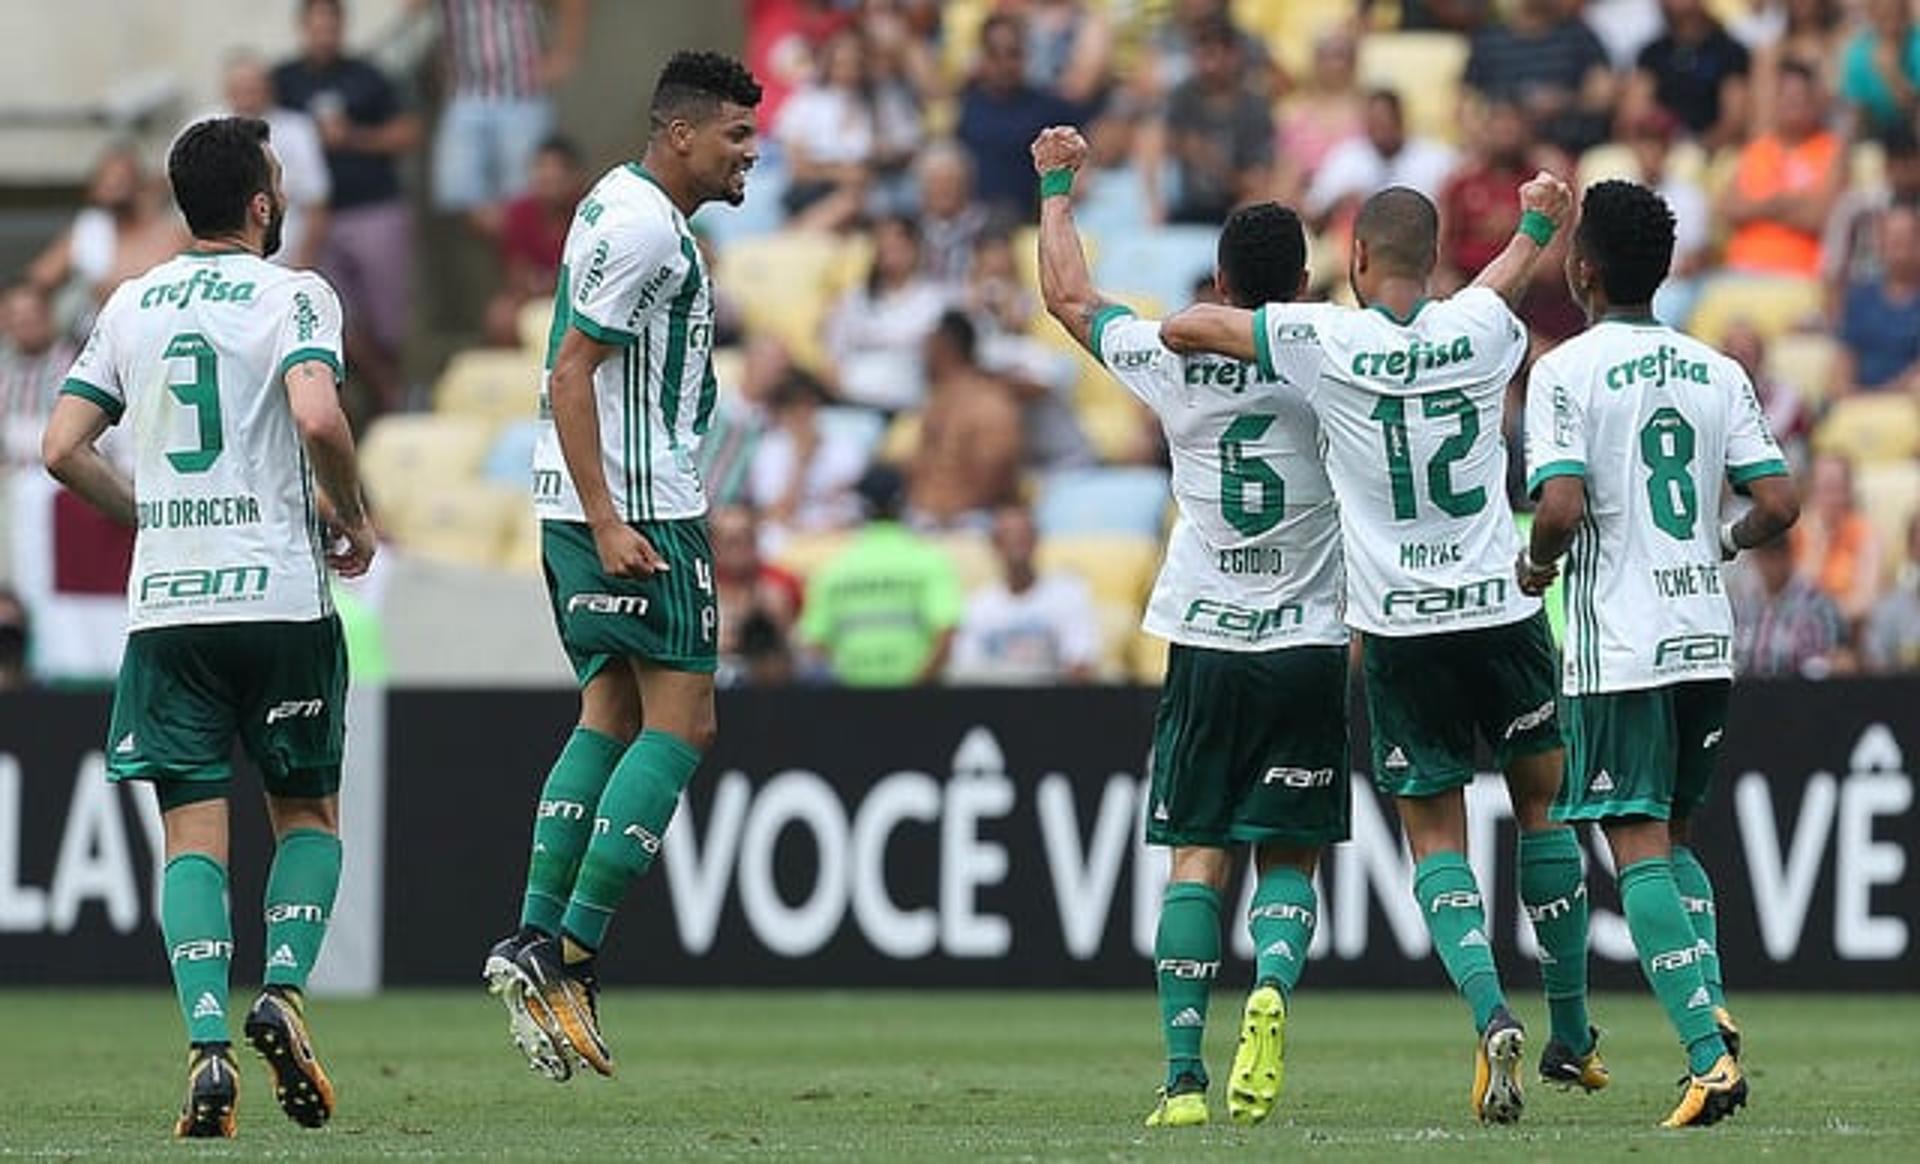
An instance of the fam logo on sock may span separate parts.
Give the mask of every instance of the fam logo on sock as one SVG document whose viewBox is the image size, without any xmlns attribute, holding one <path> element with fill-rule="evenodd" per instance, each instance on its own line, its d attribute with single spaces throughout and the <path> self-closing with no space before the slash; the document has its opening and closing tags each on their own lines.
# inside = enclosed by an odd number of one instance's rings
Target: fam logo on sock
<svg viewBox="0 0 1920 1164">
<path fill-rule="evenodd" d="M 212 959 L 231 958 L 233 953 L 233 942 L 228 939 L 195 939 L 175 945 L 170 952 L 170 963 L 175 964 L 183 961 L 192 962 Z"/>
<path fill-rule="evenodd" d="M 1216 978 L 1221 964 L 1218 960 L 1205 961 L 1194 959 L 1167 958 L 1156 961 L 1156 973 L 1168 975 L 1180 980 L 1202 980 Z"/>
</svg>

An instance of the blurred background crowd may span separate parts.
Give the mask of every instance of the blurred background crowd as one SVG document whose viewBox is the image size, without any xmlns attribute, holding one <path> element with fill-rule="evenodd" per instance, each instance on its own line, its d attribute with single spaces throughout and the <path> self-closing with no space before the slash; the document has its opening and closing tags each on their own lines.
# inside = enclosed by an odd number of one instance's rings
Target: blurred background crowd
<svg viewBox="0 0 1920 1164">
<path fill-rule="evenodd" d="M 1542 167 L 1577 183 L 1627 176 L 1660 188 L 1679 220 L 1674 273 L 1655 309 L 1745 364 L 1807 493 L 1792 541 L 1748 555 L 1734 578 L 1743 674 L 1814 676 L 1920 667 L 1920 0 L 745 0 L 705 43 L 740 53 L 766 84 L 761 155 L 743 208 L 708 208 L 693 220 L 717 275 L 721 406 L 703 452 L 711 498 L 725 683 L 1156 682 L 1165 648 L 1135 630 L 1167 520 L 1165 451 L 1156 424 L 1037 308 L 1030 139 L 1044 125 L 1079 125 L 1095 149 L 1075 196 L 1098 285 L 1149 316 L 1208 295 L 1216 227 L 1237 204 L 1278 198 L 1310 223 L 1315 296 L 1346 300 L 1346 232 L 1360 200 L 1389 184 L 1420 188 L 1440 206 L 1442 289 L 1468 281 L 1514 231 L 1517 184 Z M 220 59 L 217 107 L 270 119 L 292 209 L 282 262 L 323 270 L 347 305 L 351 410 L 388 553 L 371 583 L 344 596 L 360 673 L 478 681 L 531 654 L 531 672 L 564 679 L 538 599 L 537 537 L 526 495 L 535 401 L 560 250 L 574 204 L 602 169 L 637 152 L 646 92 L 666 44 L 650 42 L 645 72 L 603 45 L 687 5 L 616 0 L 266 0 L 288 27 L 285 52 L 236 46 Z M 118 282 L 175 252 L 185 240 L 156 164 L 173 129 L 203 112 L 153 99 L 138 133 L 99 152 L 73 205 L 30 242 L 0 230 L 0 685 L 111 674 L 129 538 L 54 495 L 37 473 L 37 431 L 94 311 Z M 1583 326 L 1552 260 L 1521 309 L 1538 355 Z M 560 98 L 583 86 L 611 94 L 624 139 L 581 145 Z M 1508 415 L 1517 485 L 1521 374 Z"/>
</svg>

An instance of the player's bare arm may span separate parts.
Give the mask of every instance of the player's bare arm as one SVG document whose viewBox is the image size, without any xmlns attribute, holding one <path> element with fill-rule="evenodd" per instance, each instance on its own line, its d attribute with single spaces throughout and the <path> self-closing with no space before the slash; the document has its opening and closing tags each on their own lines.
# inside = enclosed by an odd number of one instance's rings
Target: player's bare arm
<svg viewBox="0 0 1920 1164">
<path fill-rule="evenodd" d="M 59 397 L 43 434 L 42 459 L 49 474 L 86 500 L 89 504 L 118 523 L 132 528 L 136 522 L 136 511 L 132 481 L 101 454 L 95 444 L 111 422 L 107 412 L 88 399 L 64 394 Z"/>
<path fill-rule="evenodd" d="M 1572 213 L 1573 199 L 1571 190 L 1563 180 L 1543 170 L 1520 187 L 1519 195 L 1523 213 L 1522 224 L 1502 252 L 1479 273 L 1472 286 L 1491 288 L 1512 306 L 1517 304 L 1531 283 L 1535 268 L 1555 233 L 1567 225 Z M 1545 220 L 1546 226 L 1530 225 L 1540 221 L 1528 215 L 1536 215 Z"/>
<path fill-rule="evenodd" d="M 375 552 L 377 539 L 366 507 L 356 465 L 354 440 L 346 417 L 339 404 L 338 384 L 332 366 L 321 360 L 306 360 L 288 368 L 285 378 L 291 412 L 300 436 L 309 453 L 327 512 L 325 521 L 345 544 L 328 547 L 328 564 L 344 577 L 356 577 L 366 573 Z"/>
<path fill-rule="evenodd" d="M 1791 476 L 1783 474 L 1756 479 L 1745 485 L 1754 504 L 1737 520 L 1722 525 L 1721 546 L 1724 556 L 1730 559 L 1742 550 L 1766 543 L 1786 532 L 1796 523 L 1799 515 L 1799 493 Z"/>
<path fill-rule="evenodd" d="M 614 576 L 644 578 L 669 568 L 655 546 L 621 519 L 614 505 L 601 462 L 600 428 L 593 386 L 593 373 L 614 351 L 613 346 L 601 343 L 572 327 L 563 338 L 550 375 L 549 388 L 555 427 L 562 453 L 604 569 Z"/>
<path fill-rule="evenodd" d="M 1030 146 L 1035 168 L 1043 180 L 1038 247 L 1039 282 L 1046 309 L 1076 341 L 1091 352 L 1093 318 L 1108 302 L 1094 288 L 1072 212 L 1071 183 L 1088 155 L 1088 144 L 1076 128 L 1052 127 L 1043 130 Z M 1049 174 L 1066 173 L 1067 180 L 1053 179 L 1055 186 L 1044 185 Z"/>
<path fill-rule="evenodd" d="M 1256 361 L 1254 312 L 1242 308 L 1207 304 L 1194 304 L 1163 321 L 1160 331 L 1161 342 L 1176 353 L 1211 352 L 1246 362 Z"/>
<path fill-rule="evenodd" d="M 1551 585 L 1559 573 L 1558 563 L 1571 544 L 1586 510 L 1585 480 L 1577 475 L 1564 475 L 1548 479 L 1541 486 L 1531 528 L 1529 544 L 1522 552 L 1516 569 L 1522 593 L 1537 597 Z"/>
</svg>

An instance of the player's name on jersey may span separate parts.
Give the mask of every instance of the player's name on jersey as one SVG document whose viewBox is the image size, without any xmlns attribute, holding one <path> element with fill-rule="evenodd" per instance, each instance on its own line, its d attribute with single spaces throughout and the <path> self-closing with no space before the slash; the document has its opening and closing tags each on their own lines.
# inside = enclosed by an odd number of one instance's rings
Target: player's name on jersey
<svg viewBox="0 0 1920 1164">
<path fill-rule="evenodd" d="M 1217 569 L 1223 574 L 1234 576 L 1269 575 L 1280 575 L 1285 573 L 1286 567 L 1285 557 L 1281 548 L 1276 546 L 1251 546 L 1217 550 Z"/>
<path fill-rule="evenodd" d="M 1721 572 L 1717 564 L 1692 563 L 1667 567 L 1656 567 L 1650 571 L 1656 591 L 1664 598 L 1683 598 L 1699 596 L 1719 596 L 1722 592 Z"/>
<path fill-rule="evenodd" d="M 151 285 L 142 294 L 138 305 L 142 310 L 171 305 L 183 309 L 196 299 L 209 302 L 252 303 L 257 285 L 251 281 L 228 281 L 215 268 L 203 267 L 195 270 L 188 278 L 172 283 Z"/>
<path fill-rule="evenodd" d="M 1406 542 L 1399 546 L 1399 561 L 1402 568 L 1411 569 L 1424 569 L 1459 563 L 1464 560 L 1464 551 L 1459 543 L 1440 543 Z"/>
<path fill-rule="evenodd" d="M 1642 355 L 1610 367 L 1605 374 L 1605 384 L 1611 390 L 1618 391 L 1637 383 L 1647 383 L 1654 387 L 1662 387 L 1669 383 L 1682 381 L 1704 385 L 1710 383 L 1708 365 L 1702 361 L 1688 360 L 1673 347 L 1662 344 L 1655 352 Z"/>
<path fill-rule="evenodd" d="M 263 520 L 257 497 L 247 494 L 214 497 L 157 499 L 137 502 L 137 525 L 140 530 L 230 527 L 258 524 Z"/>
<path fill-rule="evenodd" d="M 1277 603 L 1269 607 L 1255 608 L 1208 598 L 1197 598 L 1190 603 L 1182 621 L 1185 630 L 1207 637 L 1255 643 L 1290 630 L 1297 630 L 1305 625 L 1305 610 L 1302 604 L 1294 602 Z"/>
<path fill-rule="evenodd" d="M 1354 375 L 1412 384 L 1423 373 L 1471 361 L 1475 356 L 1470 337 L 1461 335 L 1453 338 L 1430 341 L 1415 337 L 1406 348 L 1386 352 L 1376 351 L 1356 351 L 1349 368 Z"/>
</svg>

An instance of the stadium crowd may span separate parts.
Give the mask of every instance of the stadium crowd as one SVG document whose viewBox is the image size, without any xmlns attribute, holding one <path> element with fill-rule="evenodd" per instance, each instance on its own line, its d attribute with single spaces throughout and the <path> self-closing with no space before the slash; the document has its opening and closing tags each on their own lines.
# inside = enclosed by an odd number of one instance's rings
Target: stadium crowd
<svg viewBox="0 0 1920 1164">
<path fill-rule="evenodd" d="M 1542 167 L 1578 182 L 1628 176 L 1660 189 L 1679 220 L 1675 272 L 1656 309 L 1744 363 L 1807 494 L 1794 537 L 1735 569 L 1738 665 L 1748 676 L 1920 671 L 1920 2 L 1887 0 L 748 0 L 746 57 L 766 85 L 761 156 L 744 207 L 696 217 L 722 302 L 714 353 L 723 399 L 706 442 L 724 682 L 1009 683 L 1158 678 L 1164 648 L 1134 630 L 1165 522 L 1164 452 L 1155 423 L 1037 310 L 1030 140 L 1048 124 L 1083 127 L 1096 159 L 1078 194 L 1098 281 L 1147 315 L 1208 295 L 1215 228 L 1235 205 L 1271 198 L 1296 206 L 1314 229 L 1315 296 L 1346 297 L 1346 235 L 1359 202 L 1389 184 L 1421 189 L 1442 212 L 1442 285 L 1460 286 L 1498 251 L 1517 223 L 1516 185 Z M 597 172 L 556 122 L 553 94 L 578 69 L 593 12 L 584 0 L 408 0 L 438 18 L 438 107 L 429 119 L 408 79 L 346 51 L 352 0 L 293 0 L 301 47 L 278 64 L 236 52 L 222 81 L 226 109 L 269 117 L 291 208 L 282 261 L 321 268 L 346 301 L 356 423 L 383 531 L 399 552 L 506 571 L 537 569 L 525 476 L 552 294 L 571 211 Z M 35 466 L 39 429 L 93 312 L 119 282 L 180 249 L 185 231 L 139 151 L 117 147 L 100 158 L 72 221 L 0 296 L 0 457 L 9 473 Z M 416 223 L 400 160 L 424 151 L 429 209 L 458 220 L 497 255 L 497 285 L 430 393 L 407 386 L 410 315 L 434 290 L 415 275 Z M 1522 309 L 1537 356 L 1583 327 L 1557 263 L 1547 263 Z M 8 555 L 0 548 L 0 684 L 23 681 L 34 611 L 7 595 Z M 1524 370 L 1508 413 L 1517 509 L 1525 510 L 1517 450 Z M 93 530 L 85 553 L 124 563 L 120 534 Z"/>
</svg>

